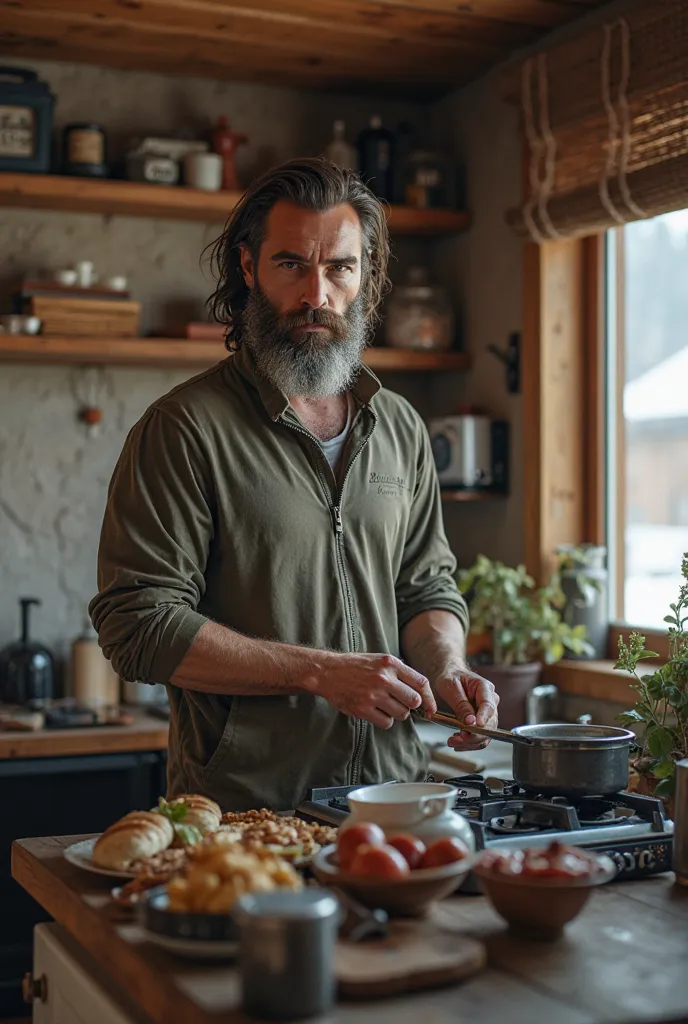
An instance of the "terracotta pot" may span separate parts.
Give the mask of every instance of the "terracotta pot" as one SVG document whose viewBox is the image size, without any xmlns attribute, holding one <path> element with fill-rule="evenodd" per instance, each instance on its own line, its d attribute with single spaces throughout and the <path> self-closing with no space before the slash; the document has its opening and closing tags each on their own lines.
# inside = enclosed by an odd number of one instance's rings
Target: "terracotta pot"
<svg viewBox="0 0 688 1024">
<path fill-rule="evenodd" d="M 541 663 L 531 663 L 523 665 L 476 665 L 475 671 L 493 683 L 500 697 L 499 712 L 499 724 L 501 728 L 509 729 L 526 723 L 526 696 L 538 683 L 542 668 Z"/>
<path fill-rule="evenodd" d="M 643 796 L 655 796 L 655 790 L 659 780 L 654 777 L 632 771 L 630 775 L 628 790 Z M 673 821 L 675 809 L 674 794 L 662 799 L 668 817 Z"/>
</svg>

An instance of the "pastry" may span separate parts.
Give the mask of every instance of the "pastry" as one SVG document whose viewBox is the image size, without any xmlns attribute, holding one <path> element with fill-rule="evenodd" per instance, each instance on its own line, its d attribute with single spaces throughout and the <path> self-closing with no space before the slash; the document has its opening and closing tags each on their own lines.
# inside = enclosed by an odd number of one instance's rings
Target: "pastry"
<svg viewBox="0 0 688 1024">
<path fill-rule="evenodd" d="M 168 848 L 174 839 L 174 828 L 169 820 L 156 812 L 142 811 L 133 811 L 109 827 L 96 841 L 93 852 L 93 862 L 100 867 L 116 870 L 128 871 L 133 862 L 145 857 L 150 857 Z"/>
</svg>

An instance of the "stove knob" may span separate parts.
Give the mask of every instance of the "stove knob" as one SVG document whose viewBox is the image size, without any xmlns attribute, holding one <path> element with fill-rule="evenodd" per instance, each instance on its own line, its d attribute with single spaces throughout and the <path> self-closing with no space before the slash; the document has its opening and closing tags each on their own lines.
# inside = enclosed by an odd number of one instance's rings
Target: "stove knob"
<svg viewBox="0 0 688 1024">
<path fill-rule="evenodd" d="M 634 870 L 636 867 L 636 861 L 633 853 L 626 852 L 622 855 L 624 860 L 625 868 L 630 871 Z"/>
<path fill-rule="evenodd" d="M 653 851 L 649 849 L 645 849 L 640 851 L 638 855 L 638 866 L 642 869 L 652 868 L 655 864 L 655 855 Z"/>
<path fill-rule="evenodd" d="M 626 868 L 626 863 L 624 859 L 624 855 L 619 852 L 610 851 L 609 854 L 610 857 L 616 866 L 619 873 L 623 872 Z"/>
</svg>

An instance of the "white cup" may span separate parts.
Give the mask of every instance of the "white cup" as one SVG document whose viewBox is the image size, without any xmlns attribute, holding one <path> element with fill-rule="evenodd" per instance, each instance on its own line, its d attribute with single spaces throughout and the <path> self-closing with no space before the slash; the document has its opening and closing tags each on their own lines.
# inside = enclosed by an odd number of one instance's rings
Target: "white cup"
<svg viewBox="0 0 688 1024">
<path fill-rule="evenodd" d="M 93 262 L 84 260 L 86 261 L 81 261 L 76 264 L 77 278 L 79 286 L 83 288 L 87 288 L 92 286 L 96 279 L 94 273 L 94 266 Z"/>
<path fill-rule="evenodd" d="M 184 167 L 185 185 L 208 191 L 216 191 L 220 190 L 222 183 L 223 161 L 220 155 L 212 153 L 203 153 L 195 152 L 187 155 L 184 161 Z"/>
</svg>

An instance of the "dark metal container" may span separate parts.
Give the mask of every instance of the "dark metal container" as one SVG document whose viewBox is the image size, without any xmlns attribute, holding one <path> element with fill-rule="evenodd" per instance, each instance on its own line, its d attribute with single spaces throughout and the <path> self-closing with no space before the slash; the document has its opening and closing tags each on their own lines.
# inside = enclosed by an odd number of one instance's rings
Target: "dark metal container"
<svg viewBox="0 0 688 1024">
<path fill-rule="evenodd" d="M 240 960 L 244 1006 L 247 1014 L 264 1019 L 302 1019 L 327 1012 L 333 1006 L 335 991 L 333 956 L 340 913 L 338 901 L 326 891 L 315 889 L 306 889 L 300 892 L 282 891 L 256 893 L 245 896 L 238 902 L 234 914 L 241 931 Z"/>
<path fill-rule="evenodd" d="M 55 98 L 46 83 L 39 80 L 38 75 L 32 70 L 8 66 L 0 66 L 0 171 L 47 173 L 50 169 L 51 139 Z"/>
<path fill-rule="evenodd" d="M 41 605 L 37 598 L 24 598 L 20 599 L 22 628 L 21 639 L 0 650 L 0 702 L 23 705 L 31 701 L 45 701 L 55 696 L 55 678 L 54 661 L 51 652 L 43 645 L 30 639 L 29 617 L 31 605 Z"/>
<path fill-rule="evenodd" d="M 676 763 L 676 776 L 674 809 L 673 867 L 678 885 L 688 887 L 688 758 Z"/>
</svg>

